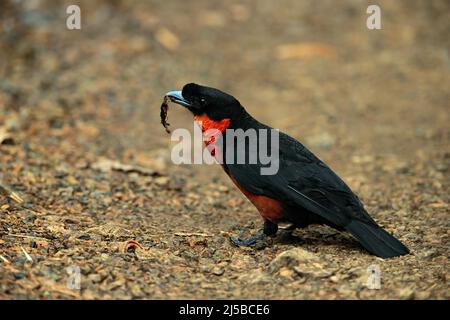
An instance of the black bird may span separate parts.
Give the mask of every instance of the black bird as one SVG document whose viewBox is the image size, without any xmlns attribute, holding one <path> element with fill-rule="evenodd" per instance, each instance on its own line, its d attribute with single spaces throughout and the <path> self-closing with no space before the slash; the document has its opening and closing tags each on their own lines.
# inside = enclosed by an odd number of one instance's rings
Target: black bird
<svg viewBox="0 0 450 320">
<path fill-rule="evenodd" d="M 297 140 L 279 131 L 279 169 L 275 175 L 261 175 L 261 168 L 265 166 L 259 159 L 256 163 L 241 163 L 225 160 L 230 147 L 226 140 L 227 134 L 222 134 L 220 138 L 205 137 L 208 147 L 220 145 L 222 149 L 223 169 L 236 185 L 255 206 L 259 211 L 264 220 L 263 231 L 254 236 L 244 240 L 233 238 L 229 239 L 236 245 L 253 245 L 266 237 L 277 233 L 279 223 L 284 222 L 290 223 L 293 228 L 303 228 L 311 224 L 324 224 L 339 230 L 345 230 L 351 233 L 368 252 L 383 258 L 388 258 L 408 254 L 409 249 L 393 236 L 380 227 L 369 215 L 357 196 L 328 166 Z M 194 114 L 194 119 L 201 124 L 203 133 L 210 129 L 216 129 L 223 133 L 229 129 L 256 130 L 258 141 L 265 138 L 270 146 L 270 134 L 262 136 L 259 130 L 272 128 L 254 119 L 234 97 L 217 89 L 191 83 L 185 85 L 181 91 L 171 91 L 165 95 L 172 101 L 187 108 Z M 243 148 L 249 152 L 251 148 L 250 141 L 246 138 L 244 145 L 234 144 L 233 148 Z M 243 150 L 233 149 L 234 155 Z"/>
</svg>

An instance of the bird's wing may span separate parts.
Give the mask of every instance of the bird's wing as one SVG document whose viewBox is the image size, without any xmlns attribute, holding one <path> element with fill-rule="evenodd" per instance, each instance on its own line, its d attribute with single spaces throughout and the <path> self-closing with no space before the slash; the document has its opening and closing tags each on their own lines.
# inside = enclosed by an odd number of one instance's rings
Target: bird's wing
<svg viewBox="0 0 450 320">
<path fill-rule="evenodd" d="M 243 164 L 227 165 L 227 172 L 237 180 L 239 184 L 251 192 L 257 194 L 261 194 L 281 200 L 286 203 L 303 208 L 318 215 L 336 225 L 344 227 L 351 221 L 355 219 L 368 223 L 374 223 L 373 219 L 367 214 L 358 198 L 350 189 L 332 170 L 300 143 L 287 135 L 280 134 L 279 171 L 274 175 L 260 175 L 261 164 Z"/>
</svg>

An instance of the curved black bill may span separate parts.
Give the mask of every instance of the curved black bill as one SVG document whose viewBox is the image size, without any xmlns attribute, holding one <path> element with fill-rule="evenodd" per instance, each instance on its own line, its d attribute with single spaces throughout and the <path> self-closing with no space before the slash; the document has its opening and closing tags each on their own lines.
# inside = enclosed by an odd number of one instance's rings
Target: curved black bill
<svg viewBox="0 0 450 320">
<path fill-rule="evenodd" d="M 167 93 L 166 94 L 166 98 L 167 96 L 170 100 L 170 101 L 181 105 L 186 107 L 190 107 L 191 106 L 190 102 L 185 99 L 182 95 L 182 91 L 171 91 Z"/>
</svg>

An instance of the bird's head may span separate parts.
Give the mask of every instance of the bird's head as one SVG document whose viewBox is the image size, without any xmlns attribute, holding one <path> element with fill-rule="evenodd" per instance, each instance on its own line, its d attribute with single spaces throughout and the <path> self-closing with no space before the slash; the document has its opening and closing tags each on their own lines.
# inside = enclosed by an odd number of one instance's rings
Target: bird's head
<svg viewBox="0 0 450 320">
<path fill-rule="evenodd" d="M 194 83 L 190 83 L 185 85 L 181 91 L 169 91 L 166 95 L 171 101 L 187 108 L 196 116 L 206 115 L 210 119 L 216 121 L 233 118 L 242 112 L 243 108 L 237 99 L 230 95 L 217 89 L 199 85 Z"/>
</svg>

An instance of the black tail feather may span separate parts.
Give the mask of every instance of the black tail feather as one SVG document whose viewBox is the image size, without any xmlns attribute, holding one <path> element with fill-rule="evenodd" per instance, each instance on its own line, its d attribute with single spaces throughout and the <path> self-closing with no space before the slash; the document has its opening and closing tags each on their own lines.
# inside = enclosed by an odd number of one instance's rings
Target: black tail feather
<svg viewBox="0 0 450 320">
<path fill-rule="evenodd" d="M 393 236 L 380 227 L 374 224 L 370 224 L 357 220 L 353 220 L 344 228 L 357 238 L 364 248 L 374 255 L 384 258 L 389 258 L 404 255 L 409 253 L 409 249 Z"/>
</svg>

